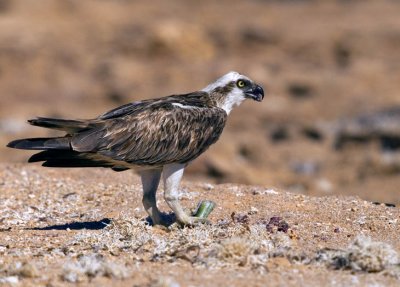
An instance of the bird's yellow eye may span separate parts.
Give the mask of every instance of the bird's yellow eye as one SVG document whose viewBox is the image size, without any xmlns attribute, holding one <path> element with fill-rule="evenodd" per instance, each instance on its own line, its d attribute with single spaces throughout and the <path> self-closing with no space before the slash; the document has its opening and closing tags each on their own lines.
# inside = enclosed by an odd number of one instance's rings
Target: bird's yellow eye
<svg viewBox="0 0 400 287">
<path fill-rule="evenodd" d="M 239 80 L 237 81 L 237 85 L 239 88 L 243 88 L 245 86 L 245 82 L 243 80 Z"/>
</svg>

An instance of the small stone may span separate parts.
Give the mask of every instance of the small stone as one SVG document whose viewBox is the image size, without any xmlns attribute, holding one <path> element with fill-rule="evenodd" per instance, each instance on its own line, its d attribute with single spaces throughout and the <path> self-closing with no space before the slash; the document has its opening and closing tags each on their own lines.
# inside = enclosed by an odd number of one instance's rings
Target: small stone
<svg viewBox="0 0 400 287">
<path fill-rule="evenodd" d="M 156 280 L 157 281 L 152 282 L 151 286 L 158 287 L 180 287 L 180 284 L 173 279 L 174 278 L 168 277 L 161 277 Z"/>
<path fill-rule="evenodd" d="M 213 185 L 209 183 L 205 183 L 203 186 L 203 189 L 206 190 L 213 190 L 214 189 L 214 185 Z"/>
<path fill-rule="evenodd" d="M 234 223 L 245 224 L 249 224 L 250 220 L 249 216 L 246 214 L 239 214 L 241 213 L 236 214 L 234 211 L 231 215 L 231 218 Z"/>
<path fill-rule="evenodd" d="M 37 269 L 34 265 L 27 263 L 28 264 L 24 264 L 20 269 L 18 273 L 23 277 L 27 278 L 31 278 L 38 277 L 38 273 L 39 274 Z"/>
<path fill-rule="evenodd" d="M 258 209 L 255 207 L 251 206 L 250 211 L 247 213 L 250 215 L 257 214 L 258 213 Z"/>
<path fill-rule="evenodd" d="M 0 278 L 0 283 L 7 284 L 18 284 L 19 282 L 18 276 L 7 276 L 9 277 L 4 277 Z"/>
<path fill-rule="evenodd" d="M 289 224 L 280 217 L 276 216 L 272 216 L 269 221 L 266 225 L 266 227 L 267 231 L 271 233 L 282 232 L 287 233 L 289 229 Z"/>
</svg>

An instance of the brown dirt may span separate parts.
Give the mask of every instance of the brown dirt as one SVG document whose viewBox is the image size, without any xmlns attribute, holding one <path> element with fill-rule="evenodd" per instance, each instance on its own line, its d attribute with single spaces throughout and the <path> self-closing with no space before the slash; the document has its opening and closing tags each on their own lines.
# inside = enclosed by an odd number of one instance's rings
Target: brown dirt
<svg viewBox="0 0 400 287">
<path fill-rule="evenodd" d="M 265 286 L 266 281 L 271 286 L 330 286 L 345 285 L 352 281 L 353 286 L 365 286 L 373 283 L 388 286 L 397 286 L 400 278 L 400 258 L 396 253 L 400 248 L 400 241 L 398 236 L 400 209 L 376 204 L 354 197 L 311 197 L 255 186 L 183 182 L 181 200 L 185 208 L 193 209 L 201 199 L 211 199 L 217 203 L 217 207 L 210 217 L 213 224 L 191 228 L 167 230 L 146 225 L 144 221 L 146 215 L 141 204 L 141 191 L 139 178 L 129 172 L 115 173 L 99 169 L 81 170 L 46 169 L 24 165 L 0 165 L 1 200 L 0 223 L 0 278 L 16 277 L 22 286 L 63 286 L 71 282 L 81 282 L 83 286 L 108 286 L 112 281 L 113 286 L 174 286 L 174 282 L 183 286 Z M 361 244 L 368 244 L 368 237 L 379 244 L 376 248 L 365 247 L 358 255 L 353 243 L 362 234 Z M 161 210 L 168 211 L 164 202 L 160 200 Z"/>
<path fill-rule="evenodd" d="M 398 270 L 388 265 L 381 272 L 355 271 L 355 263 L 346 270 L 333 270 L 331 259 L 316 259 L 326 246 L 338 252 L 353 250 L 355 238 L 362 233 L 379 242 L 386 242 L 399 252 L 398 226 L 399 209 L 370 202 L 400 203 L 400 148 L 383 152 L 378 140 L 351 142 L 338 151 L 334 147 L 338 123 L 357 115 L 400 106 L 398 87 L 400 80 L 400 4 L 395 1 L 200 1 L 139 1 L 104 1 L 0 0 L 0 221 L 0 278 L 16 276 L 21 284 L 58 286 L 68 283 L 61 277 L 76 267 L 78 257 L 99 266 L 94 275 L 78 274 L 82 284 L 149 285 L 172 286 L 175 280 L 182 286 L 215 285 L 320 285 L 351 284 L 361 287 L 369 284 L 398 285 Z M 210 215 L 214 225 L 209 228 L 203 241 L 196 243 L 200 249 L 199 258 L 183 259 L 174 244 L 169 251 L 155 257 L 155 242 L 176 241 L 180 231 L 167 232 L 142 225 L 143 212 L 137 178 L 126 172 L 119 174 L 104 170 L 51 170 L 23 164 L 31 153 L 7 149 L 5 145 L 14 138 L 53 135 L 51 131 L 29 127 L 25 119 L 37 116 L 91 118 L 119 105 L 136 100 L 192 91 L 201 88 L 229 70 L 237 70 L 263 85 L 268 94 L 262 103 L 246 102 L 231 114 L 220 141 L 191 165 L 185 173 L 183 204 L 192 209 L 200 199 L 215 199 L 219 207 Z M 255 242 L 256 247 L 244 245 L 242 255 L 225 258 L 218 255 L 226 242 L 220 233 Z M 279 216 L 290 225 L 290 232 L 252 233 L 273 216 Z M 64 224 L 97 221 L 110 218 L 114 223 L 105 229 L 87 230 L 75 225 L 68 231 Z M 131 237 L 136 233 L 152 235 L 145 249 L 136 254 Z M 229 222 L 232 211 L 241 216 L 250 212 L 253 206 L 259 212 L 248 215 L 250 223 L 230 222 L 227 227 L 217 223 L 221 218 Z M 198 240 L 202 235 L 187 230 L 182 236 Z M 61 225 L 61 230 L 30 230 L 54 225 Z M 113 247 L 109 250 L 98 245 L 97 237 Z M 282 235 L 285 244 L 283 249 L 273 244 Z M 129 245 L 125 249 L 115 245 L 114 241 Z M 209 190 L 205 182 L 209 182 L 215 187 Z M 264 192 L 272 188 L 277 194 Z M 263 239 L 270 249 L 260 244 Z"/>
</svg>

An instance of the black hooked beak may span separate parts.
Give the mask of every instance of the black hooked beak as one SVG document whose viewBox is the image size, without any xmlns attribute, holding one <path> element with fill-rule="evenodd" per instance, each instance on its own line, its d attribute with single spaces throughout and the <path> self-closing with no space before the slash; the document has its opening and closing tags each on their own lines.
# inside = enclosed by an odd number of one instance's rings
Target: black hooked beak
<svg viewBox="0 0 400 287">
<path fill-rule="evenodd" d="M 250 98 L 256 101 L 262 102 L 261 101 L 263 100 L 264 96 L 264 91 L 262 87 L 258 85 L 254 85 L 252 88 L 247 91 L 246 91 L 245 95 Z"/>
</svg>

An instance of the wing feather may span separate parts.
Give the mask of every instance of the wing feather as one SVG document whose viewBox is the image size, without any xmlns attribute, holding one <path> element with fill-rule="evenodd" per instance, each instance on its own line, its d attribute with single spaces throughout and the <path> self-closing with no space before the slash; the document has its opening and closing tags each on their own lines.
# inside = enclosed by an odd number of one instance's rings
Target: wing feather
<svg viewBox="0 0 400 287">
<path fill-rule="evenodd" d="M 123 161 L 134 165 L 149 166 L 159 166 L 173 162 L 186 163 L 197 157 L 206 150 L 209 146 L 217 141 L 225 125 L 227 115 L 224 110 L 216 107 L 208 107 L 198 104 L 192 99 L 190 104 L 191 108 L 183 108 L 172 104 L 174 100 L 166 101 L 152 102 L 148 105 L 129 112 L 123 107 L 119 117 L 112 117 L 120 112 L 112 112 L 108 115 L 98 118 L 94 128 L 74 135 L 71 140 L 71 145 L 74 151 L 95 153 L 115 161 Z"/>
</svg>

